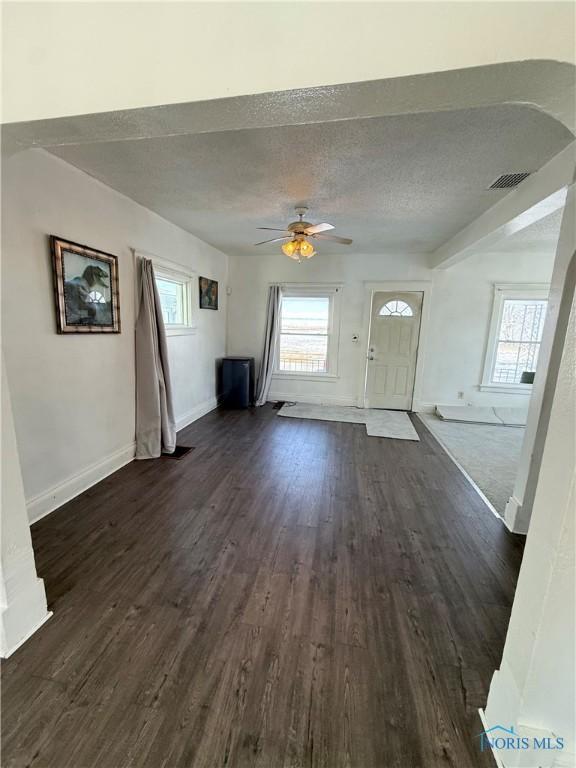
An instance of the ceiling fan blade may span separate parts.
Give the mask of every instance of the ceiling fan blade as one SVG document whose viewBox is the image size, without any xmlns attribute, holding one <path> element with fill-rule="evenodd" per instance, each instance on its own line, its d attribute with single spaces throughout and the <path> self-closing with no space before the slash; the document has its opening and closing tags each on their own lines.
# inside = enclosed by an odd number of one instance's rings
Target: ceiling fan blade
<svg viewBox="0 0 576 768">
<path fill-rule="evenodd" d="M 260 230 L 264 230 L 282 232 L 288 232 L 291 230 L 284 229 L 286 228 L 282 229 L 267 227 L 259 227 L 256 229 Z"/>
<path fill-rule="evenodd" d="M 275 238 L 257 243 L 253 245 L 262 245 L 262 244 L 278 242 L 284 240 L 288 240 L 292 238 L 292 234 L 283 237 Z"/>
<path fill-rule="evenodd" d="M 320 233 L 311 235 L 315 238 L 337 242 L 341 244 L 345 244 L 347 245 L 352 244 L 353 240 L 349 238 L 345 238 L 333 235 L 322 234 Z"/>
<path fill-rule="evenodd" d="M 319 223 L 321 224 L 312 225 L 308 227 L 304 230 L 307 235 L 315 234 L 334 229 L 333 225 L 326 223 Z"/>
</svg>

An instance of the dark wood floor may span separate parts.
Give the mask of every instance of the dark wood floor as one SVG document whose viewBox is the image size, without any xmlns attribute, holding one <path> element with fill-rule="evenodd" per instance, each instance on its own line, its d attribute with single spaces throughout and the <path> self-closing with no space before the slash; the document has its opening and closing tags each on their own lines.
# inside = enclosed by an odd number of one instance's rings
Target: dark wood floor
<svg viewBox="0 0 576 768">
<path fill-rule="evenodd" d="M 183 459 L 134 462 L 32 527 L 34 547 L 54 617 L 3 665 L 3 765 L 60 768 L 247 768 L 417 768 L 493 766 L 491 756 L 479 753 L 477 708 L 484 705 L 492 672 L 499 664 L 521 557 L 522 539 L 506 532 L 417 418 L 420 443 L 366 437 L 364 425 L 283 419 L 269 406 L 252 412 L 214 412 L 182 432 L 180 442 L 197 447 Z"/>
</svg>

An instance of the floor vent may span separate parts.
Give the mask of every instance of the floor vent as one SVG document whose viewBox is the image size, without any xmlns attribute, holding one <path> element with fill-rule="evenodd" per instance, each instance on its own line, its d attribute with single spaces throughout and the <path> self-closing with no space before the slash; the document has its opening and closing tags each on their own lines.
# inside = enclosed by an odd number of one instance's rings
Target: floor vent
<svg viewBox="0 0 576 768">
<path fill-rule="evenodd" d="M 499 177 L 490 185 L 489 189 L 504 189 L 516 187 L 530 175 L 530 172 L 519 172 L 513 173 L 504 174 Z"/>
</svg>

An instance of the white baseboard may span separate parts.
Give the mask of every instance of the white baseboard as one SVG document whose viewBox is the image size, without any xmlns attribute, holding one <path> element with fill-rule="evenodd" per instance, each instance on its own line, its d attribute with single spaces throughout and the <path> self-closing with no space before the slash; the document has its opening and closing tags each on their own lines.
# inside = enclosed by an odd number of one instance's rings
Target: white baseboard
<svg viewBox="0 0 576 768">
<path fill-rule="evenodd" d="M 135 453 L 135 443 L 132 442 L 103 459 L 90 465 L 84 469 L 55 486 L 42 493 L 26 500 L 29 521 L 31 524 L 37 521 L 83 492 L 133 460 Z"/>
<path fill-rule="evenodd" d="M 49 617 L 44 582 L 37 575 L 31 542 L 28 541 L 15 550 L 4 553 L 2 565 L 3 577 L 2 604 L 0 608 L 0 656 L 6 658 L 25 642 Z"/>
<path fill-rule="evenodd" d="M 20 640 L 10 647 L 1 650 L 0 656 L 5 659 L 11 656 L 19 648 L 47 621 L 53 616 L 53 611 L 48 611 L 41 620 L 35 623 L 26 634 Z"/>
<path fill-rule="evenodd" d="M 518 522 L 522 508 L 522 502 L 513 495 L 509 499 L 506 506 L 504 519 L 507 527 L 512 533 L 518 533 L 526 535 L 528 531 L 528 526 Z"/>
<path fill-rule="evenodd" d="M 506 768 L 500 758 L 500 756 L 497 751 L 491 748 L 491 752 L 495 762 L 498 768 Z M 484 731 L 488 731 L 489 727 L 490 727 L 487 722 L 484 710 L 480 708 L 478 710 L 479 716 L 483 726 Z"/>
<path fill-rule="evenodd" d="M 572 748 L 572 743 L 564 737 L 564 748 L 560 750 L 534 747 L 534 738 L 541 742 L 547 740 L 553 741 L 560 735 L 551 730 L 515 722 L 514 716 L 510 717 L 510 712 L 514 710 L 507 709 L 507 716 L 498 718 L 497 723 L 502 724 L 506 727 L 513 727 L 518 738 L 527 738 L 532 746 L 520 749 L 499 749 L 490 744 L 490 750 L 498 768 L 552 768 L 574 768 L 576 756 Z M 489 722 L 486 710 L 480 709 L 478 711 L 485 732 L 495 725 L 493 719 Z"/>
<path fill-rule="evenodd" d="M 353 396 L 321 395 L 308 393 L 281 392 L 276 390 L 268 394 L 268 401 L 277 401 L 296 402 L 326 405 L 357 406 L 357 398 Z"/>
<path fill-rule="evenodd" d="M 195 421 L 218 407 L 218 398 L 213 397 L 199 404 L 189 411 L 176 419 L 176 428 L 178 432 L 183 429 Z"/>
<path fill-rule="evenodd" d="M 271 401 L 282 400 L 290 402 L 297 402 L 328 405 L 336 405 L 362 407 L 357 396 L 349 395 L 321 395 L 309 393 L 303 393 L 284 392 L 274 389 L 269 394 L 268 399 Z M 428 413 L 434 413 L 437 403 L 432 403 L 415 400 L 412 409 L 415 412 Z M 450 405 L 463 405 L 462 401 L 450 403 Z M 443 403 L 439 405 L 447 405 L 447 403 Z"/>
<path fill-rule="evenodd" d="M 434 438 L 441 446 L 447 455 L 459 470 L 476 492 L 482 499 L 485 504 L 497 519 L 506 525 L 506 521 L 495 508 L 473 479 L 459 462 L 439 436 L 430 429 L 425 420 L 420 418 L 420 420 L 424 426 L 428 429 Z"/>
<path fill-rule="evenodd" d="M 419 401 L 414 400 L 412 408 L 413 412 L 428 413 L 428 414 L 436 412 L 435 411 L 436 404 Z"/>
<path fill-rule="evenodd" d="M 469 402 L 462 400 L 455 400 L 451 402 L 428 402 L 415 400 L 413 406 L 413 412 L 429 413 L 435 413 L 437 405 L 438 406 L 442 407 L 447 406 L 453 407 L 458 406 L 466 406 L 471 404 Z"/>
<path fill-rule="evenodd" d="M 135 454 L 135 443 L 132 442 L 103 459 L 90 465 L 84 469 L 42 493 L 26 500 L 28 515 L 30 524 L 34 523 L 132 461 Z M 217 407 L 219 401 L 214 397 L 199 404 L 176 420 L 177 432 Z"/>
</svg>

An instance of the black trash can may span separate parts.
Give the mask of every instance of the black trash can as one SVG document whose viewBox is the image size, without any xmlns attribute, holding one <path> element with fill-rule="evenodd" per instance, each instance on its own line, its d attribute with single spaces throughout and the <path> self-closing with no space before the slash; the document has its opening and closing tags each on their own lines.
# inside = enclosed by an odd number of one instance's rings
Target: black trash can
<svg viewBox="0 0 576 768">
<path fill-rule="evenodd" d="M 222 407 L 232 409 L 247 408 L 254 404 L 254 357 L 231 356 L 222 359 L 221 376 Z"/>
</svg>

